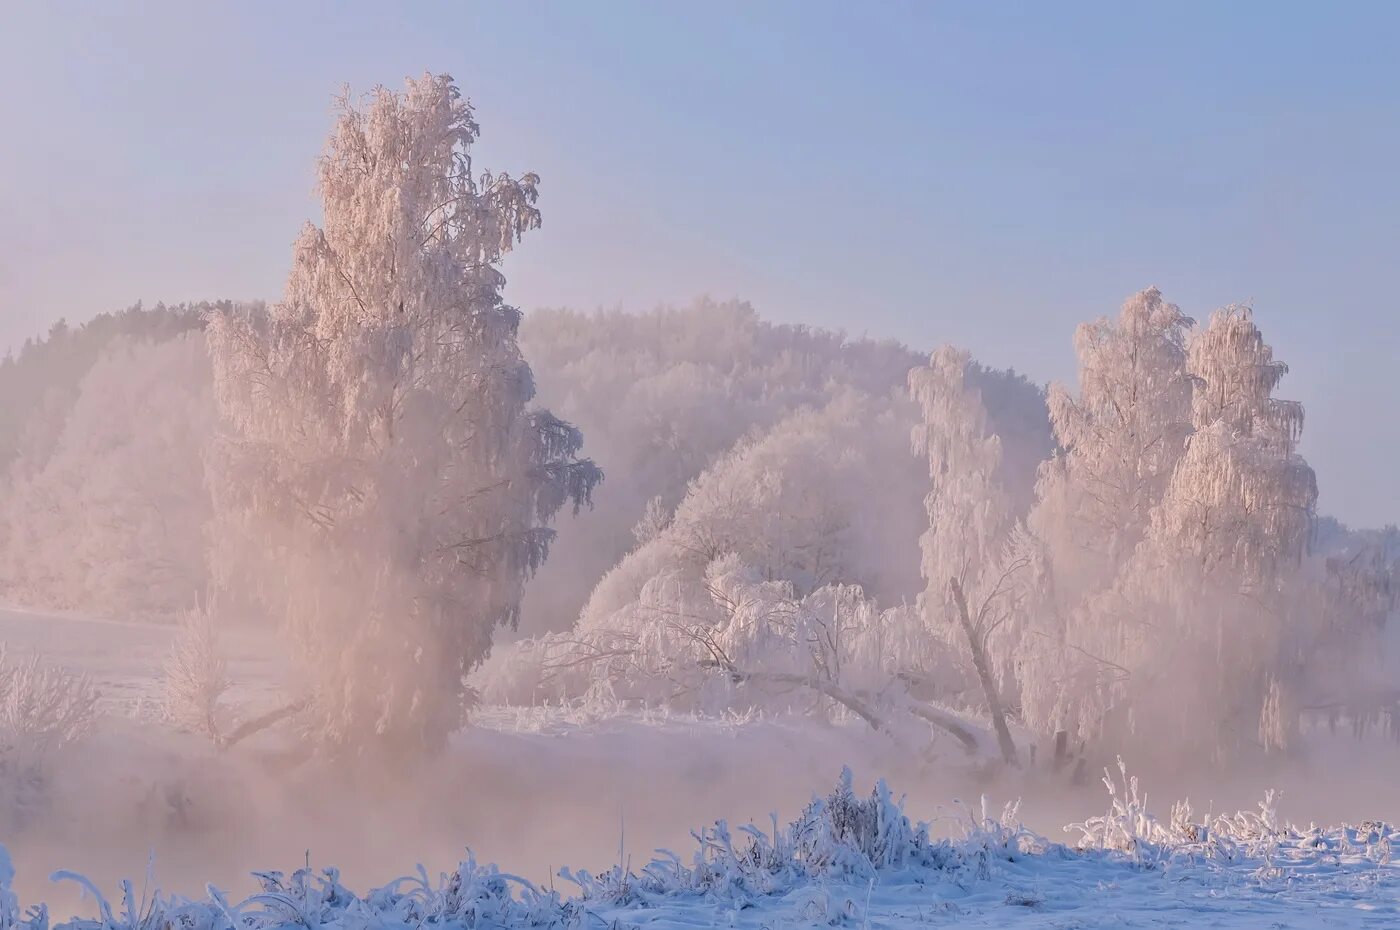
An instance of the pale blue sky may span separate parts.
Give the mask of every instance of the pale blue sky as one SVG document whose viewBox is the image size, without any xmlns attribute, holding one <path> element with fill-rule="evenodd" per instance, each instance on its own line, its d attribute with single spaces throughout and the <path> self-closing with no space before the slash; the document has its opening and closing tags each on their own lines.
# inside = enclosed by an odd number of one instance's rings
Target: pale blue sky
<svg viewBox="0 0 1400 930">
<path fill-rule="evenodd" d="M 0 45 L 0 347 L 14 344 L 63 315 L 74 321 L 136 301 L 278 296 L 299 224 L 314 213 L 312 170 L 341 83 L 360 90 L 428 69 L 453 73 L 479 108 L 482 165 L 541 173 L 545 224 L 507 265 L 513 303 L 639 309 L 707 294 L 749 298 L 765 316 L 899 338 L 920 347 L 956 341 L 992 365 L 1012 365 L 1039 380 L 1073 376 L 1072 327 L 1152 283 L 1198 318 L 1224 302 L 1251 300 L 1269 339 L 1294 369 L 1281 391 L 1309 409 L 1305 450 L 1320 475 L 1323 508 L 1359 525 L 1400 520 L 1397 301 L 1391 280 L 1400 234 L 1400 65 L 1395 64 L 1400 4 L 1194 3 L 739 4 L 59 3 L 4 2 Z"/>
</svg>

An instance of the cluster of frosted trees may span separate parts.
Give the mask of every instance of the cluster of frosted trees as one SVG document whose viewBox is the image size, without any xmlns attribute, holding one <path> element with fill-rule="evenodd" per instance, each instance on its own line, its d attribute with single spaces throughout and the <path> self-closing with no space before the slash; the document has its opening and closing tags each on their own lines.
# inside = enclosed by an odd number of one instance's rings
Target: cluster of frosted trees
<svg viewBox="0 0 1400 930">
<path fill-rule="evenodd" d="M 897 343 L 848 338 L 831 330 L 762 321 L 747 303 L 699 301 L 689 306 L 639 314 L 532 311 L 522 325 L 521 345 L 535 370 L 542 398 L 585 433 L 590 454 L 616 478 L 600 489 L 592 509 L 560 525 L 555 553 L 526 593 L 521 628 L 532 632 L 568 628 L 588 602 L 595 584 L 635 546 L 633 529 L 647 511 L 668 514 L 680 505 L 693 481 L 726 457 L 776 431 L 793 431 L 786 423 L 791 417 L 855 399 L 899 422 L 901 451 L 892 458 L 883 483 L 895 486 L 879 497 L 906 495 L 924 483 L 902 452 L 915 414 L 904 388 L 908 371 L 922 360 L 919 354 Z M 1037 464 L 1050 452 L 1051 440 L 1042 391 L 1015 374 L 976 367 L 972 373 L 1007 441 L 1006 481 L 1019 503 L 1029 500 Z M 877 594 L 897 600 L 918 591 L 917 557 L 907 542 L 906 519 L 900 519 L 867 557 L 880 563 L 891 584 L 877 586 Z M 837 457 L 861 443 L 846 434 L 830 445 Z"/>
<path fill-rule="evenodd" d="M 823 406 L 841 392 L 886 395 L 897 389 L 918 356 L 898 344 L 844 340 L 838 333 L 765 323 L 746 303 L 700 301 L 687 307 L 634 314 L 542 310 L 530 312 L 522 325 L 521 344 L 535 371 L 542 397 L 585 434 L 590 454 L 615 478 L 599 489 L 592 509 L 561 525 L 553 556 L 526 593 L 521 628 L 532 633 L 569 627 L 587 602 L 594 586 L 634 545 L 633 529 L 649 506 L 655 514 L 672 511 L 686 495 L 688 484 L 740 442 L 765 434 L 801 408 Z"/>
<path fill-rule="evenodd" d="M 119 339 L 107 348 L 78 383 L 72 402 L 47 432 L 36 429 L 25 441 L 0 501 L 0 558 L 7 597 L 29 604 L 134 616 L 160 615 L 198 600 L 205 585 L 204 528 L 211 514 L 201 454 L 213 432 L 214 414 L 208 358 L 202 335 L 195 330 L 157 343 Z"/>
<path fill-rule="evenodd" d="M 1023 700 L 1028 721 L 1093 735 L 1103 732 L 1146 732 L 1173 744 L 1202 741 L 1286 746 L 1299 704 L 1328 670 L 1308 658 L 1328 631 L 1311 596 L 1316 583 L 1306 559 L 1317 489 L 1311 469 L 1295 452 L 1303 421 L 1299 405 L 1272 396 L 1287 367 L 1274 359 L 1246 307 L 1225 308 L 1188 334 L 1190 322 L 1152 290 L 1130 299 L 1117 322 L 1083 326 L 1077 338 L 1082 374 L 1078 397 L 1058 388 L 1051 395 L 1051 418 L 1065 452 L 1043 470 L 1038 503 L 1029 518 L 1028 559 L 1044 572 L 1044 581 L 1029 587 L 1026 612 L 1045 642 L 1023 660 Z"/>
<path fill-rule="evenodd" d="M 840 403 L 798 415 L 757 444 L 742 446 L 693 482 L 679 507 L 650 515 L 637 545 L 599 584 L 573 631 L 530 639 L 502 652 L 482 679 L 488 696 L 512 700 L 569 697 L 605 689 L 608 696 L 712 711 L 722 708 L 841 709 L 881 726 L 891 715 L 910 714 L 948 728 L 947 711 L 963 715 L 960 736 L 979 727 L 1009 762 L 1019 758 L 1014 732 L 1225 753 L 1245 746 L 1288 747 L 1304 708 L 1381 686 L 1377 638 L 1395 602 L 1393 570 L 1385 559 L 1324 560 L 1309 555 L 1316 487 L 1312 471 L 1296 452 L 1303 411 L 1273 394 L 1284 372 L 1245 307 L 1228 307 L 1198 327 L 1153 289 L 1133 296 L 1116 319 L 1086 323 L 1075 336 L 1081 371 L 1077 392 L 1056 384 L 1048 397 L 1057 451 L 1040 465 L 1031 496 L 1019 492 L 968 355 L 946 347 L 909 373 L 914 450 L 924 463 L 918 491 L 908 475 L 907 428 L 899 401 Z M 888 603 L 900 590 L 880 574 L 901 569 L 899 558 L 862 561 L 894 544 L 919 554 L 923 589 L 914 603 Z M 922 496 L 921 536 L 899 517 Z"/>
<path fill-rule="evenodd" d="M 103 314 L 77 328 L 57 323 L 44 339 L 30 341 L 0 366 L 0 598 L 24 604 L 129 616 L 164 615 L 197 602 L 205 586 L 203 529 L 210 512 L 201 455 L 213 430 L 213 410 L 209 360 L 201 333 L 205 313 L 225 305 L 204 304 L 146 308 L 139 305 L 115 314 Z"/>
</svg>

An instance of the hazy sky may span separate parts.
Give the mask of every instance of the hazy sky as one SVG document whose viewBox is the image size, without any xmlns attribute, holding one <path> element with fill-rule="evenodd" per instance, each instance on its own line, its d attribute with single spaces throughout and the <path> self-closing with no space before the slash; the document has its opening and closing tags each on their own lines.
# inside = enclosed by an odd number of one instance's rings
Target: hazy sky
<svg viewBox="0 0 1400 930">
<path fill-rule="evenodd" d="M 1268 338 L 1293 369 L 1281 393 L 1304 401 L 1309 414 L 1304 450 L 1319 472 L 1323 509 L 1360 525 L 1400 520 L 1397 308 L 1393 276 L 1400 233 L 1400 73 L 1394 50 L 1400 4 L 1109 4 L 537 3 L 3 3 L 0 48 L 0 349 L 65 317 L 75 322 L 137 301 L 279 296 L 298 226 L 314 213 L 312 166 L 329 126 L 332 94 L 345 82 L 358 91 L 428 69 L 453 73 L 476 104 L 484 133 L 479 164 L 541 173 L 544 225 L 507 264 L 515 304 L 640 309 L 702 295 L 747 297 L 766 316 L 897 338 L 924 348 L 949 340 L 1041 380 L 1073 376 L 1072 327 L 1152 283 L 1197 318 L 1224 302 L 1252 301 Z"/>
</svg>

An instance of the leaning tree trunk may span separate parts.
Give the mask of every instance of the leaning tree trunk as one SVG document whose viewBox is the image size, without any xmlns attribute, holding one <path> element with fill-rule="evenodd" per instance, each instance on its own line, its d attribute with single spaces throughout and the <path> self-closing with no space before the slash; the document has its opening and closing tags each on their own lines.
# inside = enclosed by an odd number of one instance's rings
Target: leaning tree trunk
<svg viewBox="0 0 1400 930">
<path fill-rule="evenodd" d="M 991 672 L 983 639 L 977 634 L 972 622 L 964 593 L 958 580 L 953 578 L 950 583 L 962 627 L 968 640 L 974 665 L 984 692 L 1003 759 L 1007 764 L 1019 767 L 1018 754 L 1008 726 L 997 687 Z"/>
<path fill-rule="evenodd" d="M 805 686 L 845 706 L 862 719 L 876 732 L 889 732 L 888 724 L 863 696 L 847 691 L 813 676 L 776 672 L 754 671 L 741 669 L 726 661 L 705 661 L 701 667 L 718 667 L 723 669 L 734 682 L 759 681 Z M 912 702 L 908 709 L 911 714 L 942 729 L 955 737 L 969 755 L 977 753 L 985 738 L 979 739 L 978 733 L 951 713 Z"/>
</svg>

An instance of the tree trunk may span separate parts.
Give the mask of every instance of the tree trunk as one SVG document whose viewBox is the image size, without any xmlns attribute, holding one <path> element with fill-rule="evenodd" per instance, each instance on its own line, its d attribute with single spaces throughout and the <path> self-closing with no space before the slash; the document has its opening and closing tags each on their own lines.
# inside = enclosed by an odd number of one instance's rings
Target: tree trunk
<svg viewBox="0 0 1400 930">
<path fill-rule="evenodd" d="M 845 706 L 878 732 L 888 732 L 888 726 L 875 709 L 859 696 L 831 684 L 809 676 L 786 673 L 743 670 L 728 663 L 714 662 L 701 662 L 704 667 L 721 667 L 735 682 L 754 681 L 805 686 Z M 983 741 L 978 739 L 977 732 L 952 714 L 926 705 L 911 703 L 908 709 L 913 715 L 944 730 L 955 737 L 969 755 L 976 754 Z"/>
<path fill-rule="evenodd" d="M 216 743 L 222 749 L 227 749 L 244 739 L 295 715 L 307 707 L 307 700 L 299 700 L 274 709 L 244 722 L 225 737 L 216 737 Z"/>
<path fill-rule="evenodd" d="M 1003 760 L 1011 766 L 1019 767 L 1018 754 L 1007 724 L 1001 701 L 986 654 L 985 645 L 974 629 L 963 590 L 957 579 L 953 578 L 950 583 L 962 627 L 968 640 L 975 668 L 984 691 Z"/>
</svg>

